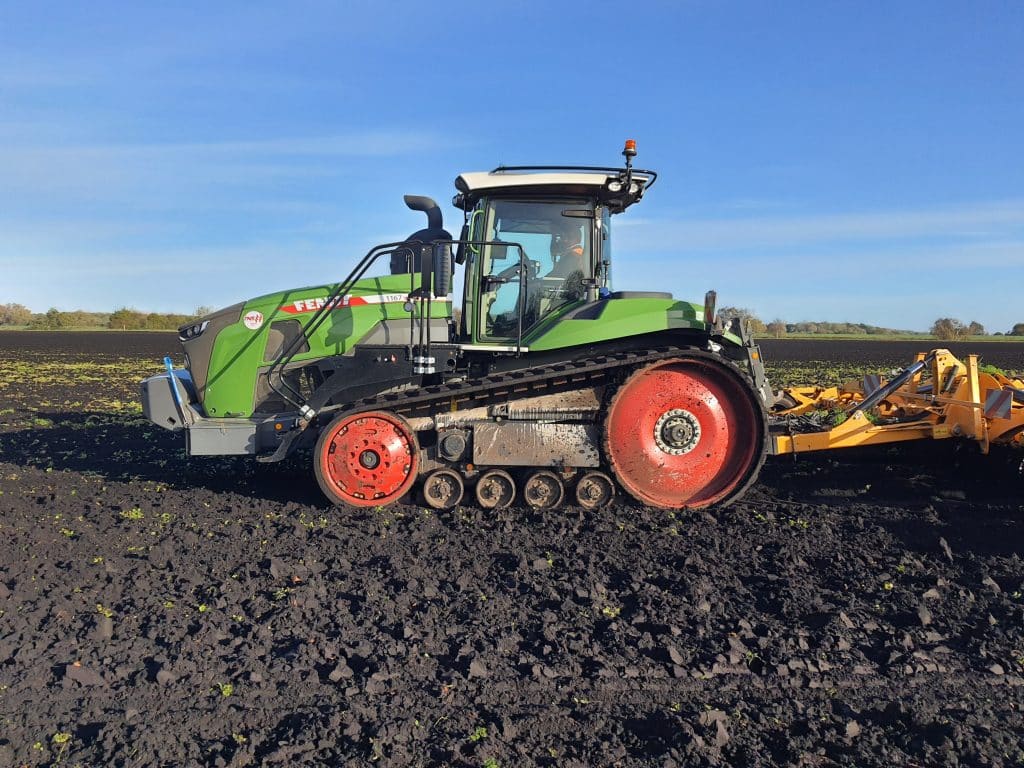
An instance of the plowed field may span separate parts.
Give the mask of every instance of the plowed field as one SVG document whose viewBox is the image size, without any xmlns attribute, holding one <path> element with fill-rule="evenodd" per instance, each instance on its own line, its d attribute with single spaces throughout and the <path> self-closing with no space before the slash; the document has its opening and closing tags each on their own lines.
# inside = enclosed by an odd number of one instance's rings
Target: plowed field
<svg viewBox="0 0 1024 768">
<path fill-rule="evenodd" d="M 346 513 L 327 505 L 301 461 L 265 466 L 244 458 L 186 459 L 181 438 L 144 422 L 136 402 L 137 382 L 179 351 L 173 334 L 0 333 L 0 766 L 236 766 L 251 765 L 652 766 L 697 765 L 1014 766 L 1024 764 L 1024 486 L 1015 470 L 1022 456 L 978 457 L 949 443 L 769 460 L 758 484 L 740 503 L 712 513 L 668 513 L 625 503 L 589 516 L 572 509 L 541 515 L 519 508 L 488 515 L 469 509 L 439 515 L 414 506 Z M 920 344 L 874 342 L 781 342 L 762 345 L 774 384 L 825 383 L 907 364 Z M 974 345 L 989 364 L 1024 370 L 1024 344 Z"/>
</svg>

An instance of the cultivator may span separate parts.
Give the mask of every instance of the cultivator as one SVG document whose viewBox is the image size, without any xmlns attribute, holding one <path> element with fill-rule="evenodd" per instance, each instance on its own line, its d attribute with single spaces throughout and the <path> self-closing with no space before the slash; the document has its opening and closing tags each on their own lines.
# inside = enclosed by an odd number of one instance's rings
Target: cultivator
<svg viewBox="0 0 1024 768">
<path fill-rule="evenodd" d="M 301 448 L 311 449 L 314 473 L 327 498 L 341 506 L 378 507 L 412 497 L 440 510 L 454 507 L 470 496 L 483 509 L 504 508 L 519 499 L 537 510 L 551 510 L 569 501 L 586 510 L 608 505 L 619 488 L 647 506 L 701 508 L 736 500 L 755 480 L 766 456 L 931 438 L 969 437 L 985 451 L 996 442 L 1021 447 L 1024 433 L 1024 383 L 936 349 L 887 382 L 879 378 L 843 388 L 792 388 L 775 397 L 767 383 L 759 349 L 740 320 L 717 316 L 713 291 L 698 305 L 659 291 L 614 291 L 611 286 L 612 218 L 641 200 L 658 175 L 631 167 L 636 145 L 627 141 L 625 167 L 507 167 L 457 177 L 454 205 L 463 212 L 463 228 L 457 240 L 443 229 L 441 208 L 430 198 L 406 196 L 406 205 L 427 215 L 427 225 L 404 241 L 377 246 L 338 284 L 273 293 L 217 311 L 179 330 L 187 367 L 150 378 L 142 384 L 143 409 L 154 424 L 185 433 L 190 455 L 250 454 L 262 461 L 280 461 Z M 465 267 L 461 315 L 453 312 L 452 274 L 457 265 Z"/>
<path fill-rule="evenodd" d="M 947 350 L 937 349 L 927 354 L 920 353 L 913 364 L 898 372 L 888 382 L 879 376 L 868 376 L 840 387 L 799 387 L 786 389 L 778 397 L 772 415 L 770 451 L 774 454 L 788 454 L 926 439 L 962 438 L 976 441 L 984 454 L 995 444 L 1024 447 L 1024 381 L 1010 377 L 999 371 L 981 368 L 977 355 L 969 355 L 964 363 Z"/>
</svg>

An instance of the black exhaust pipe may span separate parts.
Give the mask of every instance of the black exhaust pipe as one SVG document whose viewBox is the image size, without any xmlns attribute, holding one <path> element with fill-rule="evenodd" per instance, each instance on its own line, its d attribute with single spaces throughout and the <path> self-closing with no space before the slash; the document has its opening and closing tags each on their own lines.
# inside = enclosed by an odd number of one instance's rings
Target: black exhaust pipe
<svg viewBox="0 0 1024 768">
<path fill-rule="evenodd" d="M 422 211 L 426 213 L 428 220 L 427 230 L 443 230 L 443 215 L 441 210 L 437 203 L 431 198 L 426 196 L 412 195 L 405 195 L 404 200 L 407 206 L 412 210 Z"/>
</svg>

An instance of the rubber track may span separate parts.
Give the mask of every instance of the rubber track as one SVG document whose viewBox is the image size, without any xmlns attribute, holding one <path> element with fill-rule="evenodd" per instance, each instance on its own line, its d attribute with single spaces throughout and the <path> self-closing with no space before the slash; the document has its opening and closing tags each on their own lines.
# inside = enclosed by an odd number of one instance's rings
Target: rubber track
<svg viewBox="0 0 1024 768">
<path fill-rule="evenodd" d="M 682 356 L 707 358 L 720 362 L 729 362 L 720 356 L 694 348 L 666 346 L 626 352 L 622 352 L 499 373 L 477 379 L 433 385 L 376 396 L 322 409 L 317 416 L 318 422 L 327 423 L 323 418 L 374 410 L 386 410 L 405 415 L 435 412 L 440 409 L 451 411 L 466 406 L 483 404 L 506 396 L 527 397 L 546 391 L 575 388 L 603 379 L 618 371 L 656 360 Z M 295 440 L 303 432 L 293 431 L 287 435 L 273 455 L 258 457 L 260 461 L 269 462 L 279 461 L 288 455 Z"/>
</svg>

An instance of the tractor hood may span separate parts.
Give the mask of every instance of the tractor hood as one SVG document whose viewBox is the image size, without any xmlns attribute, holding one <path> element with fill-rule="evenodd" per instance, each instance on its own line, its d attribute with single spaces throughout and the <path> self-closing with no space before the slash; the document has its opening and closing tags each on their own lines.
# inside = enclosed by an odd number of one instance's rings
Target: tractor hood
<svg viewBox="0 0 1024 768">
<path fill-rule="evenodd" d="M 303 335 L 305 326 L 318 310 L 328 304 L 330 296 L 337 286 L 330 284 L 297 288 L 263 295 L 220 310 L 180 329 L 179 336 L 198 399 L 208 417 L 249 416 L 256 410 L 257 379 L 294 340 Z M 411 320 L 405 306 L 410 291 L 419 285 L 420 275 L 399 274 L 358 280 L 350 292 L 336 301 L 326 320 L 296 347 L 292 364 L 300 364 L 330 356 L 352 354 L 355 344 L 372 335 L 385 335 L 391 329 L 406 326 Z M 450 317 L 451 302 L 436 301 L 435 317 Z"/>
</svg>

